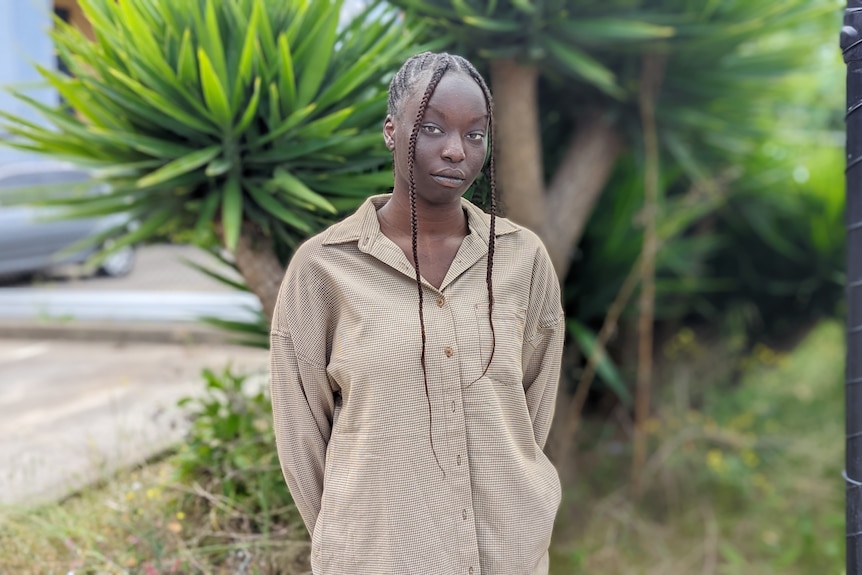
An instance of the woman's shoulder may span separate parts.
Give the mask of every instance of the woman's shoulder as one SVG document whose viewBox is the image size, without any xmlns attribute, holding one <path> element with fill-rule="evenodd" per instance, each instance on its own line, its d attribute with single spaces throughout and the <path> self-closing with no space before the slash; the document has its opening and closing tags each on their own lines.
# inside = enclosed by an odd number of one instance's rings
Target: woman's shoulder
<svg viewBox="0 0 862 575">
<path fill-rule="evenodd" d="M 305 240 L 299 245 L 295 251 L 291 262 L 303 263 L 312 260 L 333 256 L 334 252 L 327 249 L 331 246 L 354 243 L 358 242 L 360 234 L 369 217 L 375 217 L 375 204 L 385 200 L 389 195 L 370 196 L 352 213 Z"/>
<path fill-rule="evenodd" d="M 526 256 L 528 254 L 534 257 L 542 258 L 547 257 L 547 251 L 542 240 L 536 232 L 506 217 L 499 215 L 495 215 L 494 230 L 496 249 L 501 250 L 513 251 Z M 471 217 L 471 221 L 477 233 L 486 238 L 490 235 L 491 215 L 468 200 L 464 200 L 464 204 Z"/>
<path fill-rule="evenodd" d="M 289 265 L 303 265 L 326 258 L 332 255 L 332 251 L 327 248 L 333 245 L 345 242 L 356 229 L 356 214 L 352 214 L 332 224 L 301 242 L 294 252 Z"/>
</svg>

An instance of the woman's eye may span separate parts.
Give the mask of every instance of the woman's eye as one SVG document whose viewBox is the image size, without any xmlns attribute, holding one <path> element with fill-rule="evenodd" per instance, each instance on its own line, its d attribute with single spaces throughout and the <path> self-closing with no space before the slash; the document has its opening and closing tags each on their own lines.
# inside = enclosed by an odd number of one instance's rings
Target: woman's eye
<svg viewBox="0 0 862 575">
<path fill-rule="evenodd" d="M 431 125 L 423 125 L 422 127 L 424 131 L 430 134 L 435 134 L 442 133 L 442 129 L 441 131 L 438 127 Z"/>
<path fill-rule="evenodd" d="M 480 141 L 484 139 L 485 135 L 482 133 L 471 133 L 467 135 L 468 139 L 470 139 L 476 141 Z"/>
</svg>

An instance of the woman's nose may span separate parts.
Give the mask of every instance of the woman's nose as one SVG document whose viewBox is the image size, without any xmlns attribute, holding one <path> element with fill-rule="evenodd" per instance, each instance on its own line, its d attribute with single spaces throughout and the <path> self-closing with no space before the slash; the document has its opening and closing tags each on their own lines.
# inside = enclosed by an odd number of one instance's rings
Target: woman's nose
<svg viewBox="0 0 862 575">
<path fill-rule="evenodd" d="M 462 143 L 460 139 L 456 134 L 447 138 L 442 153 L 442 157 L 450 162 L 457 163 L 462 161 L 465 159 L 465 155 Z"/>
</svg>

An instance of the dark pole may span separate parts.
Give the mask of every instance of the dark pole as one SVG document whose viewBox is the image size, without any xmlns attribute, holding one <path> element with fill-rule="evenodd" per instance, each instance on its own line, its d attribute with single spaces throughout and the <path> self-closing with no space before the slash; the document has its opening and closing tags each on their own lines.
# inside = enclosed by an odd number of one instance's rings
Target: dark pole
<svg viewBox="0 0 862 575">
<path fill-rule="evenodd" d="M 846 158 L 847 284 L 848 309 L 845 402 L 846 426 L 846 575 L 862 575 L 862 0 L 848 0 L 841 36 L 841 46 L 847 68 Z"/>
</svg>

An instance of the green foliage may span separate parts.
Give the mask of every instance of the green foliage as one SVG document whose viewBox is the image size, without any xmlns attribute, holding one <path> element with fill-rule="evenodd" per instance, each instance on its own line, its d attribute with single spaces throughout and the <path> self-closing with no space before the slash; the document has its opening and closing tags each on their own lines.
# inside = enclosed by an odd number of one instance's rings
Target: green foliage
<svg viewBox="0 0 862 575">
<path fill-rule="evenodd" d="M 193 423 L 185 441 L 174 458 L 177 475 L 180 480 L 199 484 L 207 491 L 227 500 L 232 509 L 241 509 L 244 521 L 252 521 L 257 529 L 268 533 L 274 525 L 285 524 L 297 515 L 283 477 L 276 453 L 270 399 L 264 389 L 250 390 L 247 376 L 235 374 L 227 367 L 220 375 L 207 370 L 202 373 L 207 385 L 202 396 L 182 399 L 180 405 L 188 409 Z M 224 510 L 205 498 L 188 499 L 186 506 L 192 513 L 196 506 L 202 505 L 215 513 Z"/>
<path fill-rule="evenodd" d="M 612 4 L 604 3 L 598 8 L 591 3 L 566 0 L 539 2 L 528 0 L 491 1 L 463 0 L 395 0 L 394 4 L 404 7 L 411 16 L 422 19 L 433 26 L 433 34 L 446 33 L 459 51 L 477 55 L 484 59 L 506 58 L 510 57 L 539 63 L 546 71 L 585 83 L 614 98 L 623 98 L 629 90 L 620 83 L 618 74 L 608 60 L 609 52 L 629 51 L 645 42 L 673 37 L 676 33 L 675 27 L 649 21 L 647 12 L 636 10 L 633 2 L 616 2 L 632 9 L 626 10 Z"/>
<path fill-rule="evenodd" d="M 656 318 L 660 321 L 706 321 L 753 340 L 770 335 L 787 335 L 817 317 L 841 314 L 844 257 L 842 149 L 841 121 L 842 94 L 833 87 L 840 84 L 844 68 L 827 35 L 838 27 L 838 14 L 827 1 L 794 4 L 811 16 L 802 22 L 787 5 L 779 9 L 765 3 L 723 3 L 708 18 L 769 18 L 769 25 L 762 30 L 740 25 L 720 33 L 710 24 L 696 42 L 725 47 L 713 53 L 685 48 L 683 31 L 671 43 L 665 80 L 659 99 L 659 135 L 662 143 L 660 188 L 663 192 L 658 214 L 660 249 L 657 257 Z M 643 166 L 635 116 L 629 116 L 633 148 L 620 160 L 587 226 L 565 287 L 567 315 L 597 331 L 642 249 Z M 542 105 L 551 110 L 543 121 L 548 170 L 556 164 L 570 130 L 577 127 L 577 116 L 557 105 L 565 91 L 546 80 Z M 638 310 L 634 295 L 623 315 L 623 322 L 632 321 Z M 611 349 L 611 356 L 618 360 L 622 352 Z M 614 387 L 600 374 L 602 383 Z"/>
<path fill-rule="evenodd" d="M 685 575 L 705 569 L 712 573 L 801 575 L 840 572 L 843 566 L 844 488 L 841 476 L 843 421 L 834 414 L 842 411 L 844 338 L 841 324 L 829 320 L 818 325 L 792 353 L 782 353 L 759 343 L 748 353 L 685 327 L 671 337 L 663 348 L 664 361 L 654 415 L 647 422 L 650 454 L 640 479 L 641 497 L 633 497 L 627 488 L 632 452 L 620 440 L 615 421 L 585 421 L 576 481 L 565 486 L 564 502 L 555 530 L 551 573 L 555 575 L 650 573 Z M 742 367 L 740 380 L 732 386 L 734 364 Z"/>
<path fill-rule="evenodd" d="M 715 175 L 727 159 L 744 154 L 774 127 L 775 104 L 787 99 L 780 80 L 811 64 L 810 44 L 803 37 L 819 42 L 826 21 L 833 25 L 837 11 L 830 0 L 793 0 L 779 4 L 766 0 L 711 2 L 700 0 L 618 0 L 599 2 L 588 0 L 554 0 L 546 3 L 527 0 L 395 0 L 412 18 L 428 26 L 428 37 L 448 36 L 451 49 L 476 59 L 478 63 L 511 57 L 541 70 L 542 135 L 547 173 L 552 173 L 582 115 L 600 112 L 611 114 L 636 148 L 640 145 L 640 119 L 637 97 L 640 91 L 642 61 L 645 54 L 663 54 L 667 60 L 658 103 L 659 136 L 664 150 L 692 181 L 701 182 Z"/>
<path fill-rule="evenodd" d="M 632 406 L 632 398 L 616 366 L 602 347 L 598 351 L 596 362 L 596 373 L 608 386 L 615 395 L 627 406 Z M 574 339 L 584 358 L 589 359 L 596 351 L 596 336 L 585 326 L 573 318 L 566 321 L 568 334 Z"/>
<path fill-rule="evenodd" d="M 680 188 L 681 177 L 665 172 L 667 193 L 659 218 L 660 249 L 657 258 L 656 319 L 666 325 L 680 322 L 713 324 L 748 341 L 788 336 L 816 319 L 842 315 L 845 256 L 843 217 L 843 155 L 841 147 L 816 130 L 807 130 L 806 142 L 819 138 L 823 143 L 813 151 L 798 154 L 795 144 L 769 141 L 737 168 L 739 172 L 720 194 Z M 582 342 L 601 327 L 607 311 L 638 260 L 642 247 L 642 232 L 637 223 L 642 203 L 641 173 L 631 157 L 621 161 L 607 191 L 600 200 L 579 247 L 579 255 L 563 289 L 568 318 L 581 324 L 583 333 L 575 340 L 585 358 L 589 354 Z M 620 394 L 619 375 L 599 370 L 598 379 L 624 403 L 628 394 Z M 622 323 L 633 322 L 638 312 L 636 294 L 624 309 Z M 626 388 L 626 371 L 621 364 L 622 388 Z M 612 348 L 611 357 L 620 362 L 620 351 Z"/>
<path fill-rule="evenodd" d="M 413 33 L 395 24 L 397 13 L 378 2 L 339 29 L 341 0 L 242 0 L 144 1 L 82 0 L 81 5 L 98 38 L 90 43 L 78 29 L 58 21 L 54 37 L 59 53 L 74 76 L 43 69 L 42 74 L 74 111 L 45 107 L 21 93 L 14 94 L 41 112 L 50 125 L 44 128 L 0 112 L 17 148 L 57 156 L 94 168 L 98 177 L 112 184 L 112 192 L 71 206 L 69 215 L 126 212 L 141 225 L 115 244 L 116 248 L 174 230 L 195 229 L 195 239 L 204 244 L 216 222 L 227 247 L 234 248 L 245 222 L 257 224 L 274 240 L 283 259 L 303 237 L 332 221 L 337 213 L 354 207 L 367 195 L 391 186 L 387 154 L 378 128 L 386 106 L 386 74 L 412 50 Z"/>
</svg>

